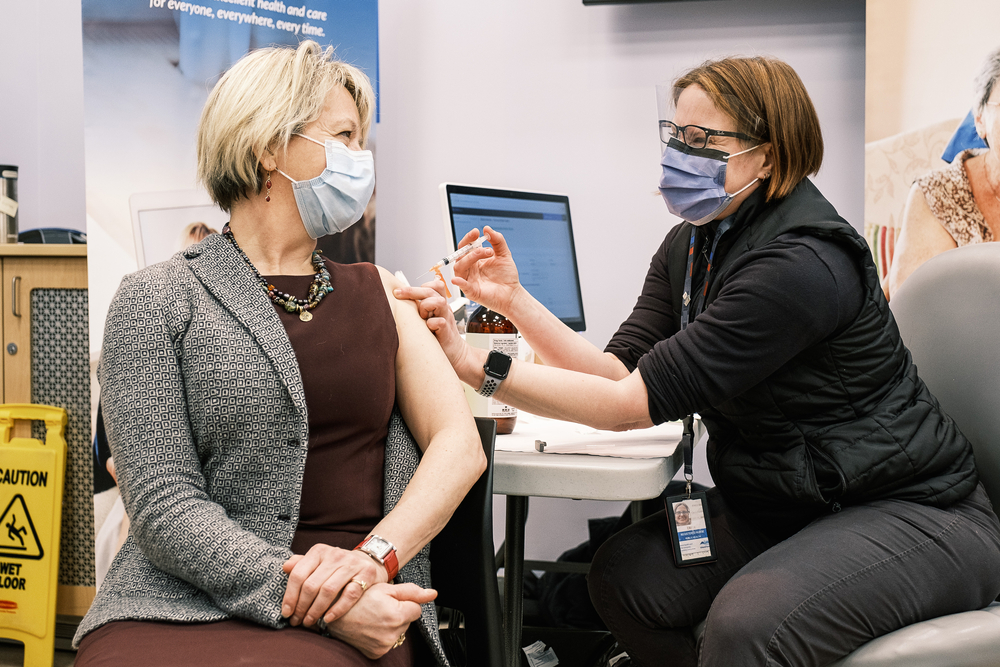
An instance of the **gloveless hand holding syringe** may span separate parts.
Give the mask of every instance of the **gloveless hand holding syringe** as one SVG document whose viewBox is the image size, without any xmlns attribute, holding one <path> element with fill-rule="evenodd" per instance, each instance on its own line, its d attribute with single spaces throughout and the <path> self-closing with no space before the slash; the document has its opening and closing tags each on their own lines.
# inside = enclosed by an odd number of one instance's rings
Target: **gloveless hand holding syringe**
<svg viewBox="0 0 1000 667">
<path fill-rule="evenodd" d="M 433 274 L 440 278 L 445 285 L 446 297 L 450 298 L 451 296 L 447 281 L 442 274 L 441 269 L 456 262 L 467 255 L 474 250 L 482 247 L 484 242 L 488 240 L 487 235 L 483 234 L 467 245 L 461 247 L 437 262 L 426 272 L 420 276 L 414 283 L 421 284 L 424 278 Z"/>
</svg>

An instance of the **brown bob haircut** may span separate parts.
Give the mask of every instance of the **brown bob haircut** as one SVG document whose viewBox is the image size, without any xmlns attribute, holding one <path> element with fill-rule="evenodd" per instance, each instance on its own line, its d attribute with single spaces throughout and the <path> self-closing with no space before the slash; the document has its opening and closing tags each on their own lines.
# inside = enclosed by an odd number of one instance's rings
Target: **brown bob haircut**
<svg viewBox="0 0 1000 667">
<path fill-rule="evenodd" d="M 735 121 L 737 131 L 770 143 L 773 168 L 766 186 L 766 199 L 786 197 L 802 179 L 819 171 L 823 156 L 823 141 L 819 121 L 810 97 L 797 73 L 785 62 L 772 57 L 756 56 L 752 57 L 730 57 L 706 62 L 679 77 L 673 84 L 674 104 L 684 89 L 696 84 L 706 92 L 717 108 Z"/>
</svg>

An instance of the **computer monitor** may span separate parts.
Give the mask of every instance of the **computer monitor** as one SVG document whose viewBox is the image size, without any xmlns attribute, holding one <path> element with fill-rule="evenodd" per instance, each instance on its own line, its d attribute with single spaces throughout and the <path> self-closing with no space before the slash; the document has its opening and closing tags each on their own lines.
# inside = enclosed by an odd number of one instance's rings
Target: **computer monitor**
<svg viewBox="0 0 1000 667">
<path fill-rule="evenodd" d="M 445 221 L 450 231 L 452 249 L 473 227 L 481 230 L 486 224 L 504 235 L 517 265 L 521 284 L 551 312 L 574 331 L 585 331 L 585 322 L 569 205 L 568 195 L 510 190 L 446 183 L 440 186 Z"/>
<path fill-rule="evenodd" d="M 217 207 L 205 190 L 168 191 L 132 194 L 129 200 L 138 269 L 166 260 L 189 245 L 193 239 L 188 232 L 192 226 L 202 222 L 211 232 L 220 232 L 230 216 Z"/>
</svg>

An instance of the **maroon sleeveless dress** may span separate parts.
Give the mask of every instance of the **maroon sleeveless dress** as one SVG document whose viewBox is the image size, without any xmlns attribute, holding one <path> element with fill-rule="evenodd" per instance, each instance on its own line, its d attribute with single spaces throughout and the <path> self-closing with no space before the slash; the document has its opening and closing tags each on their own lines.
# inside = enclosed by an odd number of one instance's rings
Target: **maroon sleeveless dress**
<svg viewBox="0 0 1000 667">
<path fill-rule="evenodd" d="M 352 550 L 382 519 L 384 451 L 389 419 L 395 402 L 395 359 L 398 343 L 394 319 L 376 267 L 370 264 L 341 265 L 326 261 L 334 289 L 312 312 L 315 317 L 308 323 L 276 306 L 297 358 L 305 390 L 310 434 L 298 523 L 291 550 L 301 555 L 317 542 Z M 103 625 L 82 639 L 75 667 L 142 665 L 149 667 L 184 665 L 238 665 L 358 667 L 413 667 L 415 643 L 423 642 L 416 624 L 411 624 L 405 643 L 374 662 L 343 642 L 300 627 L 275 630 L 248 621 L 234 619 L 208 623 L 181 624 L 162 622 L 120 621 Z M 266 277 L 278 290 L 300 297 L 307 295 L 312 275 Z"/>
</svg>

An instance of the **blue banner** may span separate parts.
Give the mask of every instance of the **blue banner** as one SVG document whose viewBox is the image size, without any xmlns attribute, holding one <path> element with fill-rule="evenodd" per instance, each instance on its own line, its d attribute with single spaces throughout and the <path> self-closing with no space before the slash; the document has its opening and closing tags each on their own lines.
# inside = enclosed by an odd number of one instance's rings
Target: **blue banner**
<svg viewBox="0 0 1000 667">
<path fill-rule="evenodd" d="M 199 0 L 195 2 L 176 0 L 83 0 L 83 19 L 85 23 L 94 21 L 124 23 L 160 22 L 172 18 L 177 27 L 179 46 L 178 68 L 185 77 L 198 81 L 212 82 L 242 56 L 254 49 L 272 45 L 294 45 L 306 39 L 335 47 L 338 58 L 358 67 L 368 74 L 378 93 L 378 0 L 308 0 L 302 3 L 279 0 Z"/>
</svg>

